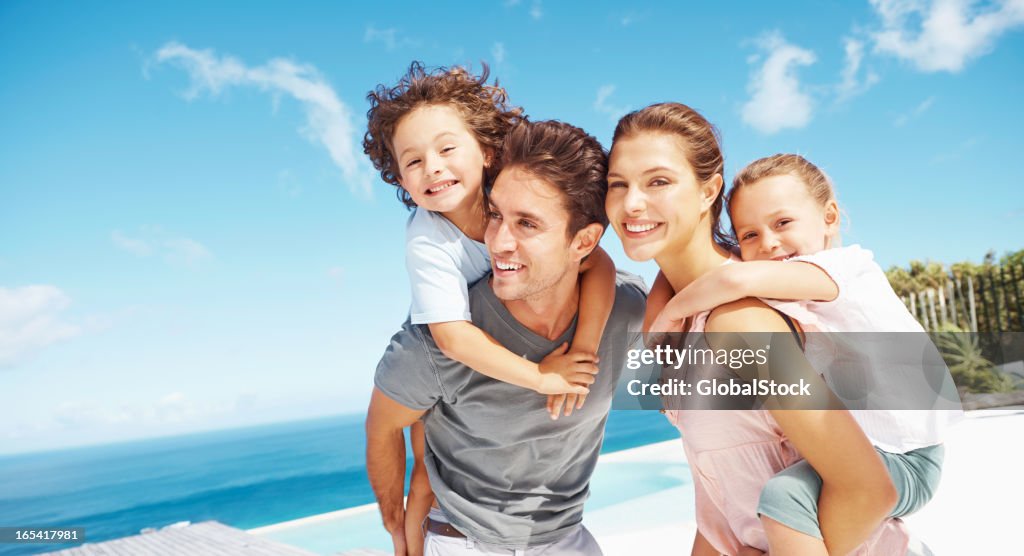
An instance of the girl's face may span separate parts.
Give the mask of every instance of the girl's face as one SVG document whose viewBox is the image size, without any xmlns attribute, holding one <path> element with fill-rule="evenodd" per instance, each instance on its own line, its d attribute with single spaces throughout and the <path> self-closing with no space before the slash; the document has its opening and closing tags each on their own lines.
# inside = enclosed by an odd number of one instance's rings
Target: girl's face
<svg viewBox="0 0 1024 556">
<path fill-rule="evenodd" d="M 396 127 L 392 140 L 393 152 L 399 168 L 399 182 L 418 206 L 431 211 L 446 213 L 463 207 L 479 198 L 482 190 L 483 171 L 488 158 L 458 112 L 453 107 L 442 105 L 425 105 L 414 110 L 402 118 Z"/>
<path fill-rule="evenodd" d="M 663 133 L 644 132 L 617 140 L 610 154 L 606 211 L 611 225 L 620 238 L 625 252 L 631 259 L 639 261 L 653 259 L 669 249 L 679 250 L 688 245 L 701 221 L 702 214 L 710 209 L 721 183 L 703 184 L 698 181 L 686 157 L 679 140 L 675 136 Z"/>
<path fill-rule="evenodd" d="M 730 214 L 743 260 L 784 260 L 794 256 L 812 254 L 827 248 L 838 230 L 839 217 L 837 203 L 832 199 L 823 208 L 808 192 L 806 184 L 795 176 L 786 174 L 764 178 L 739 189 L 734 193 L 730 208 Z"/>
</svg>

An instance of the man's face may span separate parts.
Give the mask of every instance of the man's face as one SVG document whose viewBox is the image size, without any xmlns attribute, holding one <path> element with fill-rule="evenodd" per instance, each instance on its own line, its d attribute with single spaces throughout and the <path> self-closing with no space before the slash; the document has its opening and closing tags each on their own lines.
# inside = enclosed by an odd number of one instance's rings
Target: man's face
<svg viewBox="0 0 1024 556">
<path fill-rule="evenodd" d="M 496 180 L 492 188 L 485 241 L 491 257 L 493 274 L 492 287 L 497 297 L 505 301 L 526 300 L 540 296 L 565 280 L 577 280 L 580 259 L 574 257 L 568 236 L 569 215 L 563 204 L 562 192 L 522 168 L 514 167 L 503 170 Z"/>
</svg>

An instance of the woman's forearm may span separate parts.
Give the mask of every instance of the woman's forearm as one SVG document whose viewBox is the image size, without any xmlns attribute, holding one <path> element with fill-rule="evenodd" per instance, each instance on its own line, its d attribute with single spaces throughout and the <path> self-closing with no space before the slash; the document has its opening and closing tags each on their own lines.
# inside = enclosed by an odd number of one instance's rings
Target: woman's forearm
<svg viewBox="0 0 1024 556">
<path fill-rule="evenodd" d="M 773 417 L 800 453 L 821 477 L 823 483 L 818 508 L 819 523 L 829 554 L 847 554 L 866 540 L 888 515 L 896 503 L 896 492 L 885 465 L 850 413 L 844 410 L 781 410 L 772 412 Z"/>
</svg>

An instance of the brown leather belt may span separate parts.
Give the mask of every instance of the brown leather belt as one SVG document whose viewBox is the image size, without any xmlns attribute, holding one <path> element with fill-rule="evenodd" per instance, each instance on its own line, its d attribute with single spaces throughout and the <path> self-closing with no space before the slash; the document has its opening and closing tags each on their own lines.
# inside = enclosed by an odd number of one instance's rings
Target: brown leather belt
<svg viewBox="0 0 1024 556">
<path fill-rule="evenodd" d="M 459 538 L 466 538 L 466 535 L 462 533 L 448 523 L 441 522 L 428 518 L 427 521 L 427 531 L 441 536 Z"/>
</svg>

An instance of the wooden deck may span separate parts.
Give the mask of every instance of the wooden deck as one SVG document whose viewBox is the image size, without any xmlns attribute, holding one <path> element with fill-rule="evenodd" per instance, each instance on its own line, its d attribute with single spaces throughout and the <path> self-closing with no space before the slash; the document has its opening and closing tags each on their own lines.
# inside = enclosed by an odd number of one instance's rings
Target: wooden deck
<svg viewBox="0 0 1024 556">
<path fill-rule="evenodd" d="M 251 534 L 215 521 L 207 521 L 180 527 L 168 527 L 152 532 L 96 543 L 86 543 L 78 547 L 47 553 L 52 556 L 227 556 L 242 555 L 267 556 L 317 556 L 311 552 Z"/>
</svg>

